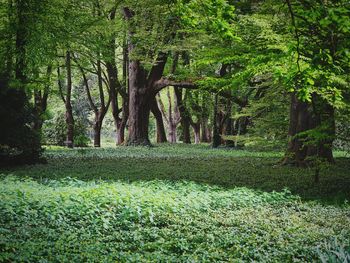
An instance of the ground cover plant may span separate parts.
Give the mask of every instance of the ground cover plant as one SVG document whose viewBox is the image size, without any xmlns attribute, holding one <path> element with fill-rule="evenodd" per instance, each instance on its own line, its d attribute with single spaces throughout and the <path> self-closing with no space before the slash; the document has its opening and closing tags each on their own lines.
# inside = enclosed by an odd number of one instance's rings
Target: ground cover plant
<svg viewBox="0 0 350 263">
<path fill-rule="evenodd" d="M 337 158 L 337 165 L 322 171 L 319 185 L 314 185 L 311 170 L 275 165 L 280 158 L 280 153 L 262 153 L 221 149 L 213 150 L 206 146 L 181 146 L 165 145 L 152 148 L 78 149 L 70 150 L 59 148 L 46 150 L 48 163 L 23 167 L 1 169 L 0 194 L 0 261 L 9 262 L 206 262 L 220 261 L 241 262 L 253 261 L 266 262 L 345 262 L 349 261 L 350 227 L 349 186 L 349 159 Z"/>
</svg>

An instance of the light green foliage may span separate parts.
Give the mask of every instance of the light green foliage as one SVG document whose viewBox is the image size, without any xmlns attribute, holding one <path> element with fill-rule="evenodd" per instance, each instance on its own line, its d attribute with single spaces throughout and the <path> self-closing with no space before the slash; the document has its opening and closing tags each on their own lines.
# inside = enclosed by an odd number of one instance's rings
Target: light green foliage
<svg viewBox="0 0 350 263">
<path fill-rule="evenodd" d="M 184 147 L 170 145 L 153 148 L 140 148 L 48 150 L 49 164 L 1 171 L 0 190 L 0 239 L 1 261 L 51 261 L 70 262 L 74 261 L 107 262 L 144 262 L 153 261 L 182 262 L 187 261 L 202 262 L 225 261 L 297 261 L 306 262 L 320 260 L 321 256 L 331 254 L 334 249 L 330 245 L 336 237 L 338 246 L 344 253 L 348 253 L 350 221 L 348 215 L 350 207 L 345 203 L 340 206 L 324 205 L 317 202 L 305 201 L 284 188 L 289 179 L 291 184 L 297 184 L 297 176 L 307 190 L 313 184 L 308 185 L 304 170 L 268 167 L 265 163 L 275 159 L 265 154 L 240 151 L 212 150 L 204 146 Z M 348 179 L 341 170 L 333 171 L 332 177 L 336 176 L 345 183 Z M 270 181 L 266 183 L 265 174 L 269 174 Z M 274 178 L 274 168 L 279 178 Z M 323 188 L 319 193 L 326 195 Z"/>
<path fill-rule="evenodd" d="M 234 16 L 234 6 L 230 4 L 227 0 L 200 0 L 202 1 L 194 0 L 189 1 L 178 1 L 178 13 L 181 18 L 181 22 L 185 29 L 190 30 L 192 29 L 200 31 L 203 30 L 215 34 L 220 38 L 228 40 L 237 39 L 233 30 L 232 24 Z"/>
<path fill-rule="evenodd" d="M 317 1 L 292 1 L 292 10 L 295 15 L 295 24 L 294 29 L 298 37 L 294 41 L 291 47 L 295 54 L 294 66 L 290 67 L 289 82 L 294 78 L 295 90 L 298 92 L 300 99 L 311 102 L 311 94 L 317 94 L 329 104 L 336 108 L 344 106 L 343 101 L 343 94 L 349 92 L 349 84 L 348 80 L 349 64 L 350 59 L 348 42 L 350 38 L 350 23 L 348 18 L 350 14 L 350 9 L 349 2 L 345 0 L 343 1 L 328 1 L 324 3 Z M 296 60 L 298 56 L 299 68 Z"/>
</svg>

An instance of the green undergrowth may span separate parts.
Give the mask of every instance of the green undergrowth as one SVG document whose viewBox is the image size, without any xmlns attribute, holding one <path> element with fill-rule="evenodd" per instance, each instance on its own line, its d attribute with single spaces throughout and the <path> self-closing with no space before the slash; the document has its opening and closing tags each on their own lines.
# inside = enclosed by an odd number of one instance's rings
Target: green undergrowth
<svg viewBox="0 0 350 263">
<path fill-rule="evenodd" d="M 40 181 L 48 179 L 57 179 L 69 177 L 85 181 L 100 179 L 107 181 L 122 180 L 127 182 L 160 180 L 177 181 L 182 180 L 228 188 L 241 187 L 246 187 L 263 191 L 281 191 L 286 187 L 293 193 L 306 200 L 317 200 L 333 204 L 341 204 L 346 200 L 350 200 L 350 158 L 336 158 L 336 165 L 323 168 L 320 173 L 320 184 L 314 184 L 314 170 L 278 165 L 283 155 L 279 152 L 254 152 L 221 148 L 213 149 L 206 145 L 157 145 L 153 147 L 122 147 L 93 149 L 95 148 L 86 148 L 68 149 L 53 147 L 46 149 L 45 154 L 49 164 L 12 168 L 0 169 L 0 174 L 24 177 L 30 177 Z"/>
<path fill-rule="evenodd" d="M 0 262 L 254 262 L 348 262 L 350 258 L 350 195 L 350 162 L 348 158 L 336 158 L 337 165 L 321 169 L 319 185 L 313 184 L 313 170 L 276 165 L 283 154 L 276 152 L 256 152 L 222 149 L 211 149 L 207 146 L 164 145 L 153 147 L 125 147 L 94 149 L 83 148 L 70 150 L 51 147 L 44 152 L 49 163 L 22 167 L 0 168 Z"/>
<path fill-rule="evenodd" d="M 128 183 L 122 182 L 84 181 L 68 178 L 60 180 L 47 180 L 44 184 L 30 179 L 20 179 L 9 175 L 0 181 L 0 249 L 1 253 L 0 261 L 11 262 L 183 262 L 211 262 L 216 261 L 245 262 L 249 261 L 272 262 L 308 262 L 337 256 L 336 252 L 343 251 L 346 258 L 348 254 L 350 230 L 349 206 L 346 204 L 341 207 L 327 206 L 310 202 L 305 203 L 288 191 L 270 193 L 243 188 L 226 189 L 188 182 L 153 181 Z M 334 242 L 338 244 L 335 249 L 331 246 Z"/>
<path fill-rule="evenodd" d="M 157 144 L 150 147 L 126 147 L 122 146 L 101 148 L 79 148 L 67 150 L 66 148 L 53 146 L 46 147 L 45 156 L 51 159 L 53 158 L 57 159 L 68 158 L 98 158 L 109 159 L 126 157 L 131 158 L 157 158 L 166 159 L 170 158 L 191 159 L 206 159 L 222 157 L 281 157 L 284 155 L 280 152 L 265 152 L 241 150 L 235 150 L 232 148 L 219 148 L 215 149 L 206 144 L 195 145 L 177 144 Z"/>
</svg>

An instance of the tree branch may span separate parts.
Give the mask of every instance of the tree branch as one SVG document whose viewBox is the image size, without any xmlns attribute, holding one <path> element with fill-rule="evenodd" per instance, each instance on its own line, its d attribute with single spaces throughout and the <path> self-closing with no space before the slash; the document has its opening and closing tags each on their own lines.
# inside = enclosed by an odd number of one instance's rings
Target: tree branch
<svg viewBox="0 0 350 263">
<path fill-rule="evenodd" d="M 170 86 L 175 86 L 179 88 L 196 89 L 198 88 L 198 86 L 192 82 L 188 81 L 176 81 L 170 80 L 166 78 L 161 78 L 161 79 L 155 82 L 154 85 L 155 91 L 158 92 L 162 90 L 164 88 Z"/>
</svg>

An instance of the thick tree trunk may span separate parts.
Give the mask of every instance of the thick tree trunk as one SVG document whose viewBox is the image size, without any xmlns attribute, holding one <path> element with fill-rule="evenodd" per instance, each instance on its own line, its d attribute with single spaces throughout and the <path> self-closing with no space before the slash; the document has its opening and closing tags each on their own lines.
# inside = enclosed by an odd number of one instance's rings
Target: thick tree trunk
<svg viewBox="0 0 350 263">
<path fill-rule="evenodd" d="M 129 112 L 129 119 L 128 140 L 127 145 L 141 145 L 146 146 L 150 145 L 149 135 L 148 130 L 150 110 L 149 100 L 148 102 L 146 97 L 142 95 L 135 89 L 130 88 Z"/>
<path fill-rule="evenodd" d="M 157 134 L 156 133 L 157 139 L 157 143 L 166 143 L 167 141 L 164 123 L 163 120 L 162 114 L 157 104 L 157 102 L 155 98 L 153 98 L 151 104 L 151 110 L 156 120 L 156 124 Z"/>
<path fill-rule="evenodd" d="M 147 89 L 145 72 L 141 65 L 139 61 L 130 60 L 129 65 L 129 113 L 128 140 L 127 145 L 142 145 L 146 146 L 150 144 L 148 129 L 149 123 L 149 118 L 151 106 L 150 102 L 152 98 L 150 93 Z M 132 49 L 128 51 L 131 53 Z"/>
<path fill-rule="evenodd" d="M 66 115 L 66 120 L 67 130 L 66 141 L 65 143 L 68 148 L 73 148 L 74 146 L 74 120 L 71 102 L 72 83 L 71 62 L 71 56 L 70 51 L 66 51 L 66 61 L 67 81 L 67 92 L 65 101 Z"/>
<path fill-rule="evenodd" d="M 157 92 L 154 85 L 162 76 L 168 55 L 162 52 L 158 53 L 157 61 L 150 70 L 147 77 L 146 72 L 142 65 L 140 60 L 128 57 L 129 63 L 128 71 L 129 81 L 129 111 L 128 140 L 127 145 L 142 145 L 146 146 L 151 145 L 149 138 L 148 126 L 149 124 L 149 117 L 151 109 L 151 103 Z M 135 47 L 134 43 L 132 41 L 134 32 L 130 30 L 128 33 L 128 54 L 133 54 Z M 133 11 L 126 7 L 123 10 L 126 20 L 130 20 L 134 15 Z"/>
<path fill-rule="evenodd" d="M 99 120 L 95 121 L 95 122 L 93 126 L 94 134 L 94 147 L 101 147 L 101 136 L 102 122 L 101 124 L 100 120 Z"/>
<path fill-rule="evenodd" d="M 311 159 L 315 157 L 324 159 L 331 163 L 334 162 L 332 151 L 332 145 L 335 132 L 334 109 L 329 105 L 326 106 L 322 105 L 316 110 L 317 106 L 313 108 L 307 102 L 303 102 L 298 99 L 294 92 L 291 96 L 290 114 L 289 137 L 290 138 L 284 161 L 283 159 L 283 164 L 294 164 L 300 166 L 305 166 L 309 158 Z M 297 137 L 302 132 L 306 132 L 312 129 L 318 128 L 322 125 L 326 125 L 327 129 L 322 131 L 327 135 L 325 139 L 310 143 L 307 138 Z M 313 103 L 315 104 L 317 99 L 314 96 Z M 319 111 L 319 113 L 315 113 L 315 111 Z"/>
</svg>

